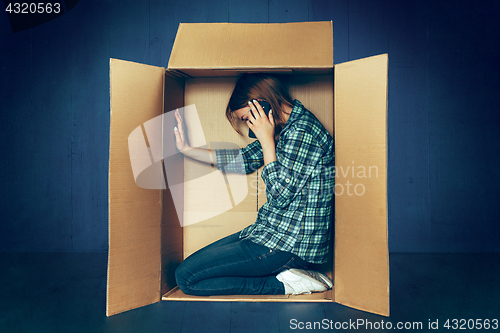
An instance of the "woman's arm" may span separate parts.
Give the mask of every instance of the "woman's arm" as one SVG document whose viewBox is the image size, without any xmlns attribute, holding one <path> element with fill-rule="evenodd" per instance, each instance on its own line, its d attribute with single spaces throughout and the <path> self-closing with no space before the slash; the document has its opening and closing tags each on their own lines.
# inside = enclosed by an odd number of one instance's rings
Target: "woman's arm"
<svg viewBox="0 0 500 333">
<path fill-rule="evenodd" d="M 180 152 L 182 153 L 186 156 L 201 162 L 209 164 L 216 166 L 217 162 L 216 163 L 216 158 L 215 151 L 211 149 L 207 149 L 195 147 L 196 148 L 189 147 L 188 148 Z"/>
<path fill-rule="evenodd" d="M 176 109 L 175 116 L 177 121 L 177 125 L 174 129 L 174 133 L 176 142 L 176 147 L 180 152 L 186 156 L 201 162 L 207 163 L 215 166 L 217 164 L 215 151 L 211 149 L 207 149 L 195 147 L 190 147 L 186 140 L 184 131 L 183 126 L 183 122 L 181 116 Z"/>
</svg>

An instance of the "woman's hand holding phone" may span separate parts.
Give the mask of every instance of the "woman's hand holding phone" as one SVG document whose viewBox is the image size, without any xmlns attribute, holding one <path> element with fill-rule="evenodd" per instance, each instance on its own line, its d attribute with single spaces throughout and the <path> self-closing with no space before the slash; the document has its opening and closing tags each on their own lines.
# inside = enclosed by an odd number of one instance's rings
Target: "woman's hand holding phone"
<svg viewBox="0 0 500 333">
<path fill-rule="evenodd" d="M 267 116 L 259 102 L 255 100 L 249 102 L 250 110 L 246 122 L 250 129 L 254 132 L 262 147 L 263 151 L 265 165 L 277 160 L 276 155 L 274 133 L 275 135 L 275 124 L 272 110 L 269 111 L 269 115 Z"/>
<path fill-rule="evenodd" d="M 271 142 L 274 146 L 274 140 L 275 126 L 274 119 L 272 114 L 272 110 L 270 110 L 268 116 L 258 101 L 254 100 L 248 102 L 250 108 L 246 122 L 250 130 L 251 130 L 263 145 L 264 142 L 268 143 Z"/>
</svg>

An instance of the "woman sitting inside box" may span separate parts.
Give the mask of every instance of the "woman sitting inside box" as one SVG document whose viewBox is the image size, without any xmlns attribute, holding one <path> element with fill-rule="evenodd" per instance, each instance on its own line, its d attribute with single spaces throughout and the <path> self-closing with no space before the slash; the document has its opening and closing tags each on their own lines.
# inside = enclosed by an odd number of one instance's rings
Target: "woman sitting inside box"
<svg viewBox="0 0 500 333">
<path fill-rule="evenodd" d="M 175 130 L 176 148 L 186 156 L 207 163 L 215 161 L 218 169 L 222 169 L 250 173 L 263 166 L 262 178 L 266 186 L 267 202 L 259 209 L 256 222 L 241 231 L 213 243 L 199 250 L 184 260 L 175 272 L 179 288 L 186 294 L 200 296 L 223 295 L 251 295 L 304 294 L 324 291 L 332 287 L 333 283 L 326 275 L 307 269 L 308 265 L 326 263 L 328 255 L 334 191 L 334 145 L 332 137 L 316 117 L 297 100 L 292 100 L 284 86 L 277 78 L 263 74 L 243 74 L 237 81 L 227 106 L 226 115 L 235 130 L 241 134 L 235 123 L 239 119 L 245 122 L 258 139 L 240 150 L 211 150 L 190 147 L 186 140 L 180 114 L 176 111 L 177 126 Z M 243 165 L 232 164 L 237 153 L 242 155 Z M 267 117 L 262 105 L 269 105 L 270 109 Z"/>
</svg>

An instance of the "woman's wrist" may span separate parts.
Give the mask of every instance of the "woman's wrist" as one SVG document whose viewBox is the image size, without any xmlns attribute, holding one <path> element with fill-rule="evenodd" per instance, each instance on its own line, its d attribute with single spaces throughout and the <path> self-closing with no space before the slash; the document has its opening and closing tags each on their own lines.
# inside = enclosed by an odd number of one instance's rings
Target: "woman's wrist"
<svg viewBox="0 0 500 333">
<path fill-rule="evenodd" d="M 257 139 L 260 141 L 262 147 L 275 147 L 274 133 L 267 135 Z"/>
<path fill-rule="evenodd" d="M 187 151 L 192 149 L 192 147 L 191 147 L 187 144 L 181 149 L 183 150 L 178 150 L 182 153 L 185 154 Z"/>
<path fill-rule="evenodd" d="M 277 160 L 276 153 L 276 149 L 273 141 L 272 143 L 268 142 L 269 143 L 261 143 L 262 148 L 263 152 L 264 161 L 264 165 L 266 165 L 272 162 Z"/>
<path fill-rule="evenodd" d="M 183 149 L 181 152 L 183 155 L 195 160 L 205 163 L 210 164 L 215 166 L 217 164 L 216 159 L 216 155 L 215 151 L 211 149 L 201 148 L 196 147 L 194 148 L 187 146 L 187 148 Z"/>
</svg>

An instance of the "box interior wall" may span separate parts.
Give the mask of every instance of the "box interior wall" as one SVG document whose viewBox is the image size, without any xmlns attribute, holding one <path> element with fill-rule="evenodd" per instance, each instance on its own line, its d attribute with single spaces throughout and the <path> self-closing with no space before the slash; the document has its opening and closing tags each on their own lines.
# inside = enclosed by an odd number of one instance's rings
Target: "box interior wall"
<svg viewBox="0 0 500 333">
<path fill-rule="evenodd" d="M 203 130 L 205 139 L 210 149 L 213 142 L 232 142 L 242 147 L 254 141 L 246 135 L 239 135 L 228 122 L 225 115 L 225 109 L 236 80 L 236 75 L 224 77 L 207 77 L 183 79 L 177 79 L 179 88 L 184 85 L 184 105 L 195 105 Z M 177 242 L 176 247 L 182 246 L 183 259 L 205 246 L 219 239 L 239 231 L 256 221 L 258 208 L 266 201 L 265 187 L 260 177 L 261 169 L 247 176 L 249 192 L 244 201 L 225 212 L 201 222 L 186 225 L 182 229 L 182 245 Z M 280 75 L 280 79 L 288 85 L 291 98 L 300 100 L 322 123 L 333 137 L 333 74 L 322 74 L 318 75 L 310 74 L 308 75 Z M 207 195 L 212 193 L 205 193 L 187 182 L 184 187 L 184 211 L 183 218 L 187 220 L 207 210 L 216 210 L 220 208 L 205 204 Z M 164 300 L 194 299 L 171 287 L 173 283 L 167 283 L 163 281 L 175 281 L 174 268 L 179 262 L 172 265 L 171 255 L 167 251 L 162 254 L 162 261 L 166 267 L 162 271 L 162 292 Z M 184 164 L 185 179 L 192 179 L 191 173 L 207 173 L 215 171 L 214 167 L 186 158 Z M 172 213 L 168 190 L 164 190 L 164 202 L 162 234 L 169 235 L 163 229 L 178 228 L 168 223 L 168 216 Z M 314 269 L 318 270 L 333 278 L 333 234 L 329 262 L 322 265 L 314 265 Z M 299 302 L 301 298 L 310 300 L 311 296 L 294 297 L 282 296 L 268 296 L 267 298 Z M 185 119 L 189 142 L 198 142 L 199 133 L 189 132 L 190 119 Z M 316 294 L 311 298 L 317 301 L 322 298 L 328 301 L 332 300 L 333 292 Z M 255 299 L 262 302 L 263 296 L 254 297 L 242 297 L 247 300 Z M 240 130 L 244 133 L 248 132 L 245 124 L 241 123 Z M 208 297 L 204 299 L 222 299 L 219 297 Z M 162 243 L 169 243 L 172 239 L 165 239 Z M 166 81 L 172 80 L 167 72 Z M 165 104 L 165 112 L 171 111 Z"/>
</svg>

